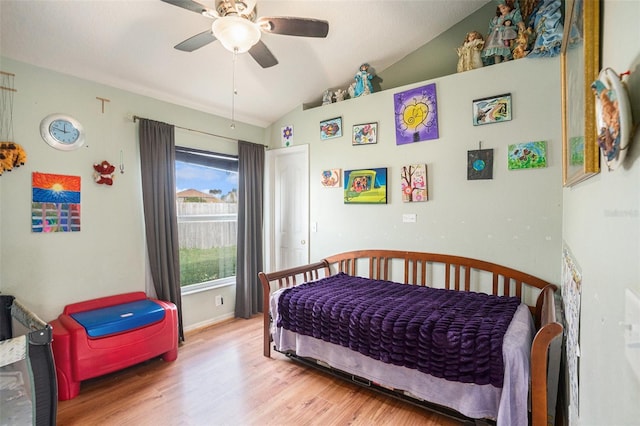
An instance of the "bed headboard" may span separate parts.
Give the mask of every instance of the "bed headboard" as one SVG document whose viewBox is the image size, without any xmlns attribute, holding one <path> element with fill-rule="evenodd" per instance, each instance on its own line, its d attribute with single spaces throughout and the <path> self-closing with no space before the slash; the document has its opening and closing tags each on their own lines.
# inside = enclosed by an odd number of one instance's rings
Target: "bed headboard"
<svg viewBox="0 0 640 426">
<path fill-rule="evenodd" d="M 481 260 L 445 254 L 392 250 L 356 250 L 333 255 L 324 259 L 329 266 L 325 273 L 329 275 L 339 272 L 376 279 L 397 281 L 409 284 L 444 288 L 461 291 L 481 291 L 495 295 L 516 296 L 529 306 L 536 322 L 536 327 L 540 327 L 540 294 L 545 287 L 549 287 L 555 292 L 556 286 L 537 277 L 512 268 Z"/>
</svg>

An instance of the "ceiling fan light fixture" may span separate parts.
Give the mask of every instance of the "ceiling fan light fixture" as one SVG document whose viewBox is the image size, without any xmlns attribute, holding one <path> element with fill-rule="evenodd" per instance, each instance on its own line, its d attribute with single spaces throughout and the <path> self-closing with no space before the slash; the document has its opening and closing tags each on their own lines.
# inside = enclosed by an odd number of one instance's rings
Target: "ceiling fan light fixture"
<svg viewBox="0 0 640 426">
<path fill-rule="evenodd" d="M 236 16 L 225 16 L 214 21 L 212 25 L 212 31 L 214 35 L 223 45 L 226 49 L 232 52 L 242 53 L 246 52 L 260 40 L 261 32 L 257 25 L 247 19 Z"/>
</svg>

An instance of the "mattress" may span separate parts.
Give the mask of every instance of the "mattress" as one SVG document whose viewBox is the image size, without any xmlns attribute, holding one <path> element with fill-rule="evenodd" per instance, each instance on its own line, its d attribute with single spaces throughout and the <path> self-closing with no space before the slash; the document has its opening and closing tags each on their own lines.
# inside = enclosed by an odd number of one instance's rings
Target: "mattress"
<svg viewBox="0 0 640 426">
<path fill-rule="evenodd" d="M 146 299 L 137 301 L 86 311 L 71 314 L 71 317 L 85 328 L 88 336 L 92 338 L 97 338 L 128 331 L 158 322 L 164 319 L 165 311 L 163 307 L 157 303 L 151 300 Z"/>
<path fill-rule="evenodd" d="M 455 382 L 436 377 L 405 367 L 382 362 L 342 346 L 280 328 L 276 326 L 278 322 L 278 299 L 285 289 L 273 292 L 270 303 L 273 320 L 272 335 L 276 349 L 281 352 L 294 351 L 298 356 L 312 358 L 345 372 L 368 379 L 382 386 L 400 390 L 414 397 L 453 409 L 468 417 L 495 420 L 499 426 L 528 425 L 528 400 L 530 349 L 535 331 L 532 317 L 527 306 L 522 303 L 518 308 L 505 334 L 503 345 L 504 378 L 502 389 L 489 384 L 483 385 Z"/>
</svg>

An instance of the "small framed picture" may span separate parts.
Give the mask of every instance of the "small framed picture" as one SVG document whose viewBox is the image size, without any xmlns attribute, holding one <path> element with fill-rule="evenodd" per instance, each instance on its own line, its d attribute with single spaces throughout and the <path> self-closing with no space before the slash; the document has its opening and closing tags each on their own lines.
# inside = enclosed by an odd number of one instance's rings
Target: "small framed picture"
<svg viewBox="0 0 640 426">
<path fill-rule="evenodd" d="M 473 100 L 472 104 L 473 114 L 473 126 L 509 121 L 512 119 L 511 98 L 511 94 L 505 94 L 479 99 Z"/>
<path fill-rule="evenodd" d="M 327 187 L 339 187 L 340 185 L 341 169 L 328 169 L 322 171 L 321 178 L 321 182 L 322 186 Z"/>
<path fill-rule="evenodd" d="M 377 122 L 370 122 L 372 123 L 359 124 L 353 126 L 352 145 L 356 145 L 377 144 Z"/>
<path fill-rule="evenodd" d="M 472 180 L 493 179 L 493 149 L 481 149 L 477 150 L 468 151 L 467 168 L 467 180 Z"/>
<path fill-rule="evenodd" d="M 333 138 L 340 137 L 343 135 L 342 124 L 342 117 L 338 117 L 329 119 L 320 122 L 320 139 L 325 140 Z"/>
</svg>

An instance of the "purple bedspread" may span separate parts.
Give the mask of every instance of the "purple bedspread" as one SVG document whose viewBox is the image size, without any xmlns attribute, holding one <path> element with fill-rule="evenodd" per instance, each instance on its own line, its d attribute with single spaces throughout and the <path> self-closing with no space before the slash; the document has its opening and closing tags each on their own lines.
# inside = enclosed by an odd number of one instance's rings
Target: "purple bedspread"
<svg viewBox="0 0 640 426">
<path fill-rule="evenodd" d="M 408 367 L 446 380 L 502 387 L 504 370 L 502 348 L 503 337 L 521 300 L 515 297 L 501 297 L 472 292 L 463 292 L 372 280 L 341 273 L 285 290 L 278 301 L 279 320 L 277 325 L 292 331 L 346 347 L 383 362 Z"/>
</svg>

